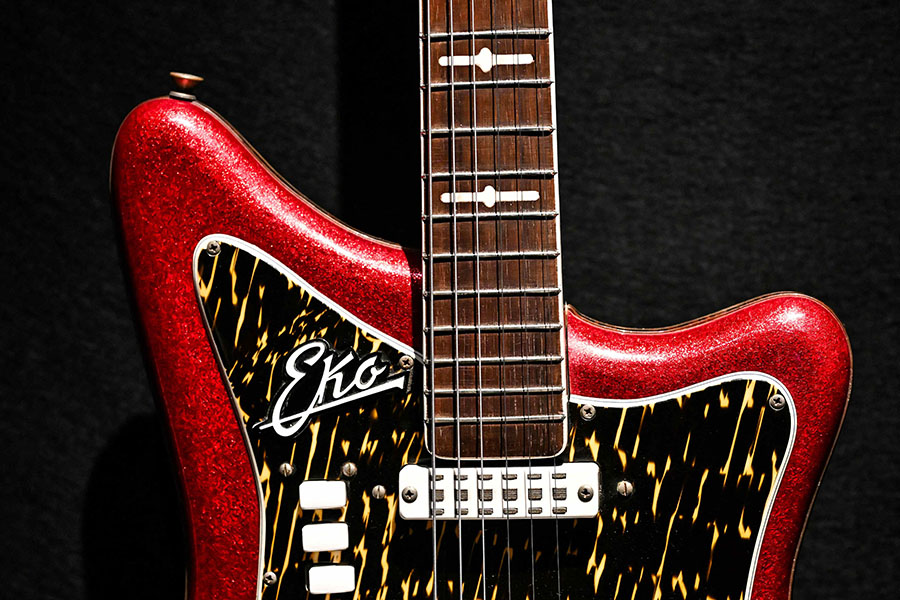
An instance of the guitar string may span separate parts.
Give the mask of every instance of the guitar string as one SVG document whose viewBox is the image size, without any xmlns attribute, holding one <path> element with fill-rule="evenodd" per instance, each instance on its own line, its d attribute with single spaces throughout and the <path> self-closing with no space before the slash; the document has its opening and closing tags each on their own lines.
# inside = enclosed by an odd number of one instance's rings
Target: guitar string
<svg viewBox="0 0 900 600">
<path fill-rule="evenodd" d="M 432 142 L 432 77 L 431 4 L 430 0 L 421 0 L 420 6 L 424 6 L 424 17 L 420 26 L 425 27 L 425 36 L 426 50 L 420 58 L 420 68 L 426 80 L 425 112 L 426 116 L 426 138 L 422 152 L 427 152 L 426 189 L 423 194 L 423 209 L 427 215 L 428 221 L 427 232 L 423 232 L 425 236 L 425 246 L 428 258 L 428 267 L 427 278 L 428 294 L 426 323 L 429 328 L 425 341 L 428 345 L 427 360 L 428 375 L 426 379 L 430 417 L 429 429 L 432 455 L 431 464 L 430 490 L 432 547 L 432 600 L 438 600 L 438 580 L 436 481 L 437 456 L 436 447 L 436 419 L 434 349 L 434 274 L 433 213 L 434 191 Z"/>
<path fill-rule="evenodd" d="M 554 117 L 555 111 L 553 104 L 555 86 L 554 57 L 551 49 L 553 45 L 553 21 L 552 0 L 546 0 L 546 13 L 547 29 L 549 33 L 546 44 L 548 76 L 551 82 L 549 95 L 550 107 L 550 121 L 551 131 L 548 139 L 551 150 L 551 169 L 558 171 L 555 154 L 552 150 L 556 138 Z M 558 600 L 562 600 L 561 580 L 560 515 L 552 514 L 554 523 L 557 595 Z M 556 298 L 556 317 L 551 317 L 545 300 L 542 300 L 542 312 L 545 319 L 555 318 L 559 320 L 562 295 L 560 290 Z M 551 205 L 558 215 L 559 209 L 556 200 L 558 196 L 557 190 L 558 182 L 556 175 L 550 180 L 553 193 Z M 535 88 L 536 120 L 539 129 L 541 125 L 541 96 L 539 88 Z M 557 291 L 562 289 L 560 271 L 561 258 L 559 254 L 555 260 L 555 278 Z M 555 479 L 551 478 L 550 493 L 550 509 L 552 513 L 557 505 L 552 490 Z M 544 221 L 540 219 L 540 235 L 543 249 L 545 249 L 546 229 Z M 541 355 L 547 355 L 547 335 L 541 335 Z M 541 143 L 545 138 L 538 138 L 538 169 L 542 167 Z M 543 380 L 541 384 L 548 388 L 548 370 L 542 369 Z M 536 37 L 534 42 L 535 62 L 537 66 L 539 42 Z M 546 287 L 547 276 L 542 260 L 542 285 Z M 552 441 L 551 424 L 548 418 L 547 429 L 547 439 Z M 562 370 L 566 364 L 561 362 L 559 375 L 561 384 L 564 380 Z M 552 396 L 547 396 L 547 413 L 551 410 Z M 532 0 L 532 8 L 537 20 L 537 1 Z M 554 236 L 556 250 L 560 249 L 560 240 L 558 236 Z M 562 349 L 562 330 L 557 334 L 561 351 Z M 557 474 L 557 461 L 553 461 L 553 475 Z M 536 68 L 536 78 L 540 77 L 540 70 Z M 541 196 L 541 205 L 545 204 L 545 199 Z M 557 215 L 554 219 L 553 224 L 555 230 Z M 565 402 L 563 406 L 561 410 L 565 412 Z"/>
<path fill-rule="evenodd" d="M 455 110 L 456 94 L 455 69 L 454 0 L 448 0 L 448 63 L 446 71 L 449 79 L 449 92 L 448 107 L 450 194 L 451 228 L 450 238 L 452 263 L 451 282 L 452 314 L 451 327 L 453 366 L 452 388 L 453 407 L 455 419 L 454 427 L 456 454 L 456 473 L 453 490 L 457 521 L 457 534 L 459 599 L 462 600 L 463 574 L 463 537 L 462 492 L 460 484 L 462 480 L 461 413 L 459 333 L 459 302 L 458 229 L 456 155 L 456 117 Z"/>
<path fill-rule="evenodd" d="M 501 440 L 503 448 L 504 474 L 499 487 L 501 498 L 506 537 L 500 565 L 501 571 L 505 560 L 507 577 L 507 599 L 512 600 L 512 546 L 511 523 L 509 512 L 509 497 L 503 492 L 504 481 L 509 481 L 509 448 L 508 397 L 505 392 L 506 364 L 502 333 L 497 333 L 497 349 L 499 368 L 499 383 L 502 420 Z M 498 117 L 498 94 L 503 94 L 495 84 L 489 87 L 491 94 L 492 125 L 496 128 L 493 137 L 493 155 L 494 169 L 500 171 L 500 136 L 496 129 L 500 124 Z M 504 282 L 502 260 L 498 259 L 495 263 L 498 293 L 497 310 L 498 331 L 502 322 L 501 317 L 505 311 L 506 288 Z M 503 240 L 502 229 L 504 222 L 500 215 L 502 211 L 499 202 L 494 202 L 495 243 L 499 252 Z M 490 2 L 491 31 L 496 32 L 499 28 L 495 20 L 494 3 Z M 493 84 L 497 81 L 495 69 L 490 70 L 490 79 Z M 496 46 L 498 37 L 496 33 L 491 33 L 492 48 Z M 495 182 L 497 189 L 501 189 L 499 177 Z M 498 580 L 497 587 L 502 584 Z"/>
<path fill-rule="evenodd" d="M 480 243 L 480 225 L 479 216 L 480 210 L 478 176 L 478 143 L 477 128 L 478 122 L 476 76 L 476 66 L 474 62 L 476 39 L 475 1 L 471 0 L 468 6 L 470 39 L 469 48 L 472 59 L 469 66 L 472 85 L 470 92 L 470 124 L 472 131 L 471 146 L 473 181 L 472 192 L 476 201 L 472 203 L 474 238 L 474 247 L 473 286 L 475 291 L 474 306 L 474 322 L 477 327 L 475 336 L 476 368 L 477 410 L 479 450 L 479 470 L 475 481 L 476 485 L 475 490 L 480 519 L 481 531 L 480 539 L 482 564 L 481 566 L 482 598 L 486 600 L 487 596 L 486 539 L 484 505 L 484 500 L 482 492 L 484 468 L 484 437 L 482 385 L 483 381 L 482 360 L 482 338 L 480 330 L 481 320 Z M 462 597 L 462 585 L 459 591 Z"/>
<path fill-rule="evenodd" d="M 519 332 L 512 335 L 519 337 L 523 357 L 528 356 L 527 345 L 528 334 L 524 325 L 527 321 L 527 305 L 523 300 L 523 273 L 528 267 L 528 259 L 522 257 L 522 183 L 519 176 L 520 170 L 520 134 L 516 133 L 513 137 L 514 163 L 514 188 L 516 193 L 515 208 L 516 250 L 520 253 L 517 262 L 517 287 L 520 291 L 514 301 L 518 306 Z M 518 371 L 523 392 L 519 396 L 520 408 L 523 418 L 521 429 L 521 456 L 527 456 L 527 473 L 522 488 L 524 492 L 523 499 L 527 517 L 530 501 L 528 495 L 528 489 L 532 467 L 532 462 L 526 451 L 529 439 L 528 380 L 528 360 L 513 367 Z M 520 124 L 520 113 L 519 99 L 521 88 L 519 84 L 521 70 L 518 61 L 513 61 L 512 67 L 513 83 L 511 89 L 513 100 L 513 127 L 518 128 Z M 518 18 L 520 11 L 518 0 L 514 0 L 510 5 L 510 27 L 514 33 L 511 41 L 513 54 L 518 54 L 519 46 L 519 30 L 520 24 Z M 534 577 L 533 528 L 530 528 L 527 545 L 531 552 L 530 568 L 531 576 L 531 593 L 525 593 L 530 597 L 534 598 Z M 510 555 L 510 571 L 512 571 L 512 559 Z"/>
<path fill-rule="evenodd" d="M 526 232 L 526 240 L 536 233 L 538 238 L 538 251 L 546 250 L 544 236 L 543 221 L 529 222 L 522 225 Z M 546 331 L 526 336 L 528 346 L 532 356 L 545 354 Z M 529 519 L 530 551 L 531 557 L 532 595 L 536 591 L 535 538 L 535 519 Z M 532 366 L 538 371 L 534 375 L 531 368 L 525 367 L 526 389 L 530 378 L 535 378 L 534 385 L 539 388 L 546 383 L 545 376 L 546 370 L 536 364 Z M 526 151 L 534 149 L 534 159 L 538 170 L 542 169 L 541 150 L 541 138 L 529 138 L 526 145 L 523 140 Z M 533 53 L 533 76 L 535 80 L 540 78 L 539 59 L 536 39 L 524 41 L 526 48 L 530 46 Z M 547 322 L 544 297 L 539 297 L 540 310 L 535 310 L 534 319 L 528 319 L 528 322 Z M 548 394 L 536 394 L 534 405 L 541 412 L 547 415 Z M 540 126 L 540 88 L 534 87 L 534 111 L 536 126 Z M 549 420 L 543 426 L 537 422 L 534 428 L 535 438 L 540 429 L 545 436 L 545 444 L 550 442 Z M 539 261 L 540 287 L 546 287 L 546 258 Z M 531 28 L 537 29 L 538 14 L 533 0 L 531 6 Z M 538 179 L 539 200 L 544 198 L 545 181 Z M 533 444 L 529 453 L 529 475 L 532 469 Z M 537 308 L 531 306 L 528 299 L 523 299 L 527 312 Z M 524 90 L 525 96 L 530 96 L 530 90 Z M 531 404 L 527 404 L 528 410 L 531 411 Z M 517 46 L 516 53 L 520 52 Z"/>
</svg>

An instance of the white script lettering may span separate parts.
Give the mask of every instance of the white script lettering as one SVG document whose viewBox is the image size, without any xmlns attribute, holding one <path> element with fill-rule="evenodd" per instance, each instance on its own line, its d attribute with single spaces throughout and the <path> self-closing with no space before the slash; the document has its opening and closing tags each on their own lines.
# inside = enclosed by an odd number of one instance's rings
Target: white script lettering
<svg viewBox="0 0 900 600">
<path fill-rule="evenodd" d="M 267 421 L 259 425 L 260 429 L 272 428 L 279 436 L 290 437 L 300 432 L 312 414 L 342 404 L 368 397 L 390 389 L 401 389 L 405 387 L 406 373 L 401 373 L 375 384 L 388 369 L 388 365 L 379 364 L 377 353 L 370 355 L 356 365 L 353 373 L 354 363 L 359 361 L 354 352 L 349 352 L 334 365 L 337 354 L 326 340 L 311 340 L 296 348 L 287 359 L 285 369 L 290 381 L 277 396 Z M 286 416 L 282 415 L 286 402 L 294 389 L 317 365 L 322 365 L 322 372 L 315 392 L 305 410 Z"/>
</svg>

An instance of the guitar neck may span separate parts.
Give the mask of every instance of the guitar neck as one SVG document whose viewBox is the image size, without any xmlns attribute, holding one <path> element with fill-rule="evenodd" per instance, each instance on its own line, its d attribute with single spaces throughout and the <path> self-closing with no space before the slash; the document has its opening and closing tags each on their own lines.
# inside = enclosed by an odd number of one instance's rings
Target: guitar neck
<svg viewBox="0 0 900 600">
<path fill-rule="evenodd" d="M 421 80 L 423 215 L 423 259 L 425 267 L 425 345 L 428 364 L 426 387 L 436 455 L 451 458 L 511 458 L 551 456 L 561 451 L 566 436 L 564 411 L 565 375 L 558 210 L 552 36 L 550 7 L 547 1 L 530 2 L 454 0 L 425 0 L 421 7 Z"/>
</svg>

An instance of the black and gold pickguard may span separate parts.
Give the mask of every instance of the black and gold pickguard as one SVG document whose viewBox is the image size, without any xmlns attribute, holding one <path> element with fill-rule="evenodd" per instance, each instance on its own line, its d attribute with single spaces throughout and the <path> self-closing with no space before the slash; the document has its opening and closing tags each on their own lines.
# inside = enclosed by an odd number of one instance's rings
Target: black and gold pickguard
<svg viewBox="0 0 900 600">
<path fill-rule="evenodd" d="M 435 584 L 438 599 L 630 599 L 711 598 L 718 600 L 747 598 L 757 547 L 793 437 L 793 408 L 771 409 L 767 399 L 777 393 L 790 398 L 777 384 L 761 374 L 739 374 L 660 398 L 628 403 L 574 398 L 569 405 L 570 446 L 556 459 L 533 462 L 594 461 L 600 465 L 600 513 L 595 519 L 439 521 L 433 537 L 431 521 L 406 521 L 398 515 L 398 472 L 406 464 L 431 465 L 432 457 L 425 448 L 421 381 L 406 379 L 404 387 L 311 413 L 308 422 L 290 438 L 259 427 L 271 417 L 272 404 L 290 381 L 284 365 L 293 350 L 313 339 L 323 340 L 341 357 L 352 350 L 359 359 L 377 354 L 383 378 L 403 376 L 402 358 L 409 350 L 354 323 L 343 311 L 320 298 L 261 251 L 224 236 L 216 236 L 218 252 L 206 252 L 207 238 L 198 248 L 195 264 L 198 296 L 258 472 L 263 513 L 262 571 L 277 574 L 277 582 L 262 587 L 263 600 L 313 597 L 306 591 L 306 569 L 314 564 L 347 564 L 356 567 L 357 591 L 332 597 L 383 600 L 433 597 Z M 349 503 L 344 510 L 302 511 L 298 503 L 298 485 L 308 479 L 347 480 Z M 346 521 L 350 532 L 350 549 L 340 552 L 304 553 L 299 539 L 302 525 L 322 521 Z M 312 400 L 313 389 L 295 391 L 290 401 L 303 407 Z M 592 421 L 581 419 L 579 402 L 591 402 L 598 408 Z M 634 485 L 631 497 L 619 495 L 616 484 L 625 479 Z M 348 479 L 340 471 L 344 462 L 354 462 L 359 472 Z M 384 499 L 373 498 L 371 491 L 378 484 L 387 489 Z M 437 540 L 437 583 L 433 576 L 433 539 Z M 287 477 L 278 469 L 285 462 L 295 467 Z"/>
</svg>

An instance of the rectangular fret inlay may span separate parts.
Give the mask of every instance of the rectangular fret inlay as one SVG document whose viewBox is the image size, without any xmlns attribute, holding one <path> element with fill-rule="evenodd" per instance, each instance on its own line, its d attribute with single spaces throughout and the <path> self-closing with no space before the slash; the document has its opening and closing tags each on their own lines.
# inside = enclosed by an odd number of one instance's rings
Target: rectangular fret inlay
<svg viewBox="0 0 900 600">
<path fill-rule="evenodd" d="M 539 200 L 540 196 L 538 191 L 501 191 L 495 190 L 492 186 L 488 185 L 480 192 L 469 192 L 441 193 L 441 202 L 448 204 L 455 200 L 456 203 L 465 202 L 480 202 L 486 207 L 491 208 L 498 202 L 506 202 L 527 201 L 531 202 Z"/>
<path fill-rule="evenodd" d="M 489 48 L 485 47 L 476 55 L 472 56 L 442 56 L 439 60 L 439 65 L 446 67 L 451 66 L 455 67 L 462 66 L 475 66 L 485 73 L 491 70 L 494 66 L 503 65 L 527 65 L 534 62 L 534 56 L 530 54 L 493 54 Z"/>
</svg>

